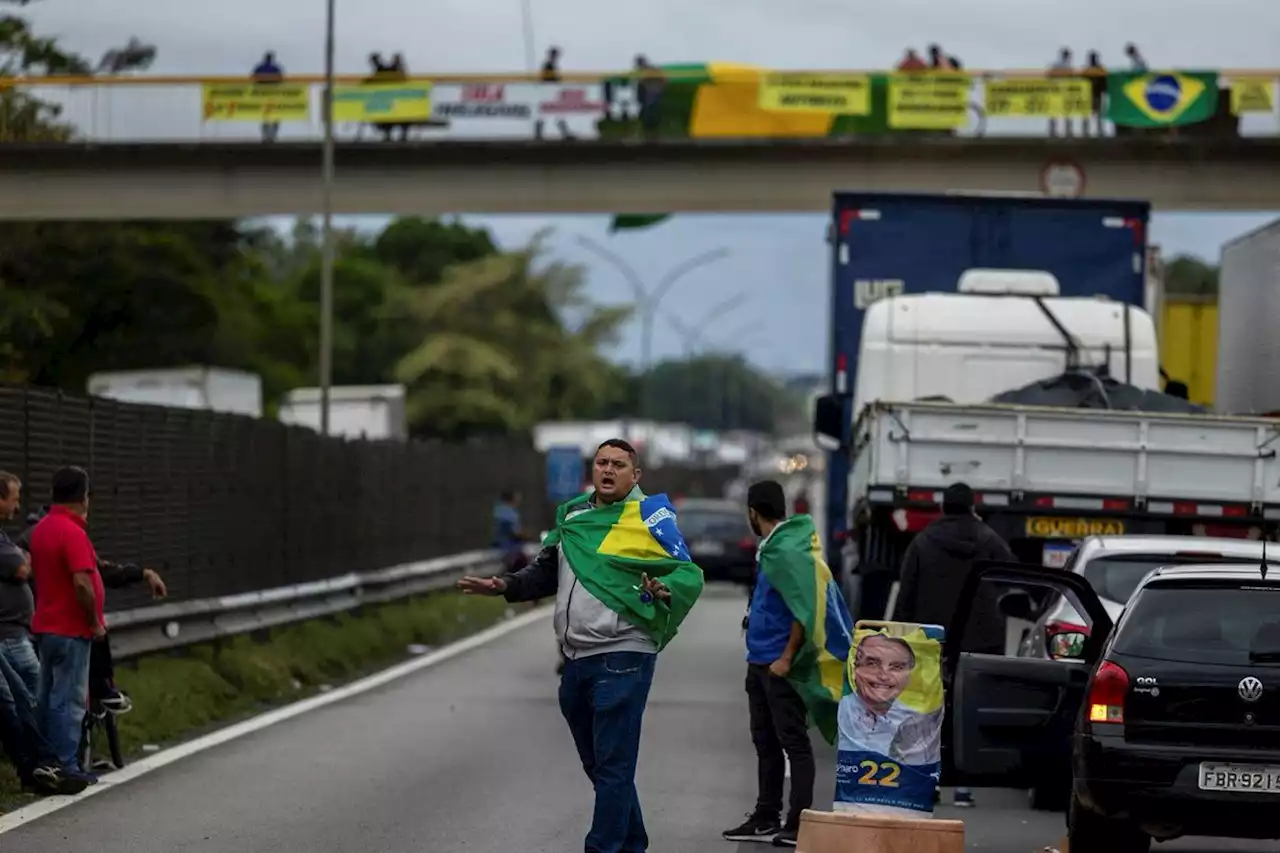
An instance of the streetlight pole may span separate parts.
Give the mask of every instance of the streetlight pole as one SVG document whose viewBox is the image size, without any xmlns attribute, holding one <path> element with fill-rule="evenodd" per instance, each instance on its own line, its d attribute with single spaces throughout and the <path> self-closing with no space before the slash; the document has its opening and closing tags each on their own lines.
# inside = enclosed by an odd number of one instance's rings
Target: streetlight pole
<svg viewBox="0 0 1280 853">
<path fill-rule="evenodd" d="M 535 43 L 532 10 L 532 0 L 522 0 L 522 18 L 524 45 L 527 69 L 531 74 L 536 70 Z"/>
<path fill-rule="evenodd" d="M 328 436 L 330 429 L 330 398 L 332 375 L 333 325 L 334 241 L 332 217 L 335 158 L 333 126 L 335 32 L 336 0 L 327 0 L 325 48 L 325 83 L 323 99 L 323 113 L 324 135 L 322 161 L 322 260 L 320 274 L 320 328 L 319 337 L 320 433 Z"/>
<path fill-rule="evenodd" d="M 680 335 L 686 359 L 692 358 L 700 345 L 705 345 L 705 336 L 709 327 L 719 320 L 730 315 L 732 311 L 749 301 L 749 295 L 737 295 L 725 299 L 711 307 L 695 324 L 686 324 L 678 315 L 664 312 L 665 318 Z"/>
<path fill-rule="evenodd" d="M 681 278 L 696 269 L 729 256 L 729 250 L 723 247 L 708 251 L 688 259 L 672 268 L 652 289 L 648 288 L 633 267 L 615 253 L 595 241 L 580 235 L 577 239 L 578 244 L 607 262 L 619 271 L 633 292 L 641 314 L 641 367 L 642 383 L 641 416 L 647 416 L 651 409 L 649 372 L 652 366 L 652 337 L 657 310 L 663 298 Z"/>
</svg>

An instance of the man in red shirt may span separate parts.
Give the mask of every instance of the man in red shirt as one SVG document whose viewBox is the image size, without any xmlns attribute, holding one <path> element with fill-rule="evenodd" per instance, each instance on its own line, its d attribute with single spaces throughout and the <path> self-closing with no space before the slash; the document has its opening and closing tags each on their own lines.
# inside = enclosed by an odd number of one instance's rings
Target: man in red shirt
<svg viewBox="0 0 1280 853">
<path fill-rule="evenodd" d="M 89 481 L 87 473 L 80 467 L 63 467 L 53 474 L 50 512 L 30 532 L 30 553 L 34 583 L 38 592 L 32 625 L 39 651 L 41 671 L 38 700 L 41 731 L 64 775 L 96 781 L 80 769 L 77 756 L 86 704 L 92 640 L 105 636 L 103 583 L 97 567 L 97 557 L 86 530 L 89 501 Z"/>
</svg>

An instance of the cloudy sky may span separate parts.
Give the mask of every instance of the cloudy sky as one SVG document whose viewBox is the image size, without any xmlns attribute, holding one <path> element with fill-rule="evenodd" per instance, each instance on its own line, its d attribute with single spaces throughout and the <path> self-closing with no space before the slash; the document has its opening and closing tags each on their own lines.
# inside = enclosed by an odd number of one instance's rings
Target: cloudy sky
<svg viewBox="0 0 1280 853">
<path fill-rule="evenodd" d="M 722 60 L 779 68 L 872 68 L 892 65 L 904 46 L 939 42 L 971 68 L 1043 67 L 1061 46 L 1101 51 L 1104 61 L 1119 64 L 1125 41 L 1137 41 L 1152 65 L 1186 68 L 1272 68 L 1280 66 L 1280 0 L 893 0 L 652 0 L 624 3 L 613 0 L 528 0 L 537 51 L 552 42 L 563 48 L 565 70 L 595 71 L 625 67 L 641 51 L 657 62 Z M 768 368 L 823 369 L 827 263 L 821 216 L 791 216 L 685 216 L 648 231 L 608 237 L 605 217 L 478 217 L 504 242 L 517 244 L 542 227 L 553 226 L 556 254 L 589 265 L 591 288 L 601 301 L 626 301 L 629 295 L 621 276 L 576 246 L 575 234 L 602 240 L 651 281 L 688 257 L 723 246 L 731 255 L 684 278 L 666 306 L 690 322 L 739 294 L 744 302 L 706 328 L 706 337 L 717 345 L 743 350 Z M 318 73 L 323 67 L 324 0 L 225 0 L 208 4 L 167 0 L 41 0 L 31 13 L 41 31 L 92 57 L 134 35 L 160 46 L 154 72 L 192 75 L 245 73 L 267 48 L 275 50 L 288 71 Z M 403 52 L 413 72 L 519 70 L 526 64 L 521 0 L 338 0 L 337 63 L 339 72 L 362 73 L 370 51 Z M 1222 242 L 1275 217 L 1271 215 L 1158 215 L 1152 235 L 1169 253 L 1190 252 L 1214 259 Z M 679 353 L 683 341 L 670 324 L 659 324 L 654 344 L 658 355 Z M 171 108 L 175 125 L 189 124 L 191 105 L 153 101 L 157 113 Z M 631 333 L 618 352 L 624 360 L 637 357 L 638 337 Z"/>
</svg>

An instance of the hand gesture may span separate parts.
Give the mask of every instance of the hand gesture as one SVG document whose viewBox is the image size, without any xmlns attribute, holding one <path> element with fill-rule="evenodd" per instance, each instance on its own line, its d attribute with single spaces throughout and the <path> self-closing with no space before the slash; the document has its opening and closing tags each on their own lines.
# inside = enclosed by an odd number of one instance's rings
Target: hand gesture
<svg viewBox="0 0 1280 853">
<path fill-rule="evenodd" d="M 506 580 L 501 577 L 480 578 L 467 576 L 457 582 L 457 588 L 465 594 L 470 595 L 497 596 L 505 592 L 507 585 Z"/>
<path fill-rule="evenodd" d="M 100 622 L 95 626 L 93 633 L 93 638 L 96 640 L 100 640 L 106 637 L 107 631 L 105 625 Z"/>
<path fill-rule="evenodd" d="M 776 660 L 769 665 L 769 671 L 771 675 L 780 678 L 786 678 L 790 673 L 792 666 L 792 662 L 789 658 L 783 657 Z"/>
<path fill-rule="evenodd" d="M 656 599 L 665 601 L 669 601 L 671 596 L 670 590 L 660 581 L 655 578 L 650 578 L 645 572 L 641 577 L 641 587 L 644 591 L 649 593 Z"/>
<path fill-rule="evenodd" d="M 163 599 L 167 597 L 167 588 L 164 582 L 158 573 L 152 569 L 143 569 L 143 577 L 149 586 L 154 599 Z"/>
</svg>

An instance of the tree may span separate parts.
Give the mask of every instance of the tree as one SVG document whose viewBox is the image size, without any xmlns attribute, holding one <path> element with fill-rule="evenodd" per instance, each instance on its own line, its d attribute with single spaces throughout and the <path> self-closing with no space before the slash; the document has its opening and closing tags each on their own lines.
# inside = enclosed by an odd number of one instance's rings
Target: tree
<svg viewBox="0 0 1280 853">
<path fill-rule="evenodd" d="M 794 395 L 753 367 L 742 356 L 709 354 L 682 361 L 664 361 L 655 366 L 649 377 L 652 389 L 652 420 L 686 423 L 698 429 L 773 432 L 780 419 L 799 405 Z"/>
<path fill-rule="evenodd" d="M 618 392 L 619 373 L 600 356 L 600 349 L 615 340 L 631 309 L 596 305 L 585 296 L 583 270 L 556 262 L 542 263 L 546 247 L 541 235 L 525 248 L 450 267 L 437 287 L 417 291 L 412 308 L 426 331 L 425 339 L 402 359 L 396 373 L 409 388 L 408 405 L 411 420 L 420 434 L 454 438 L 473 433 L 516 433 L 528 431 L 541 420 L 570 418 Z"/>
<path fill-rule="evenodd" d="M 1217 267 L 1193 256 L 1187 255 L 1178 255 L 1165 266 L 1165 291 L 1167 295 L 1188 296 L 1216 297 L 1218 292 L 1218 283 L 1219 271 Z"/>
</svg>

